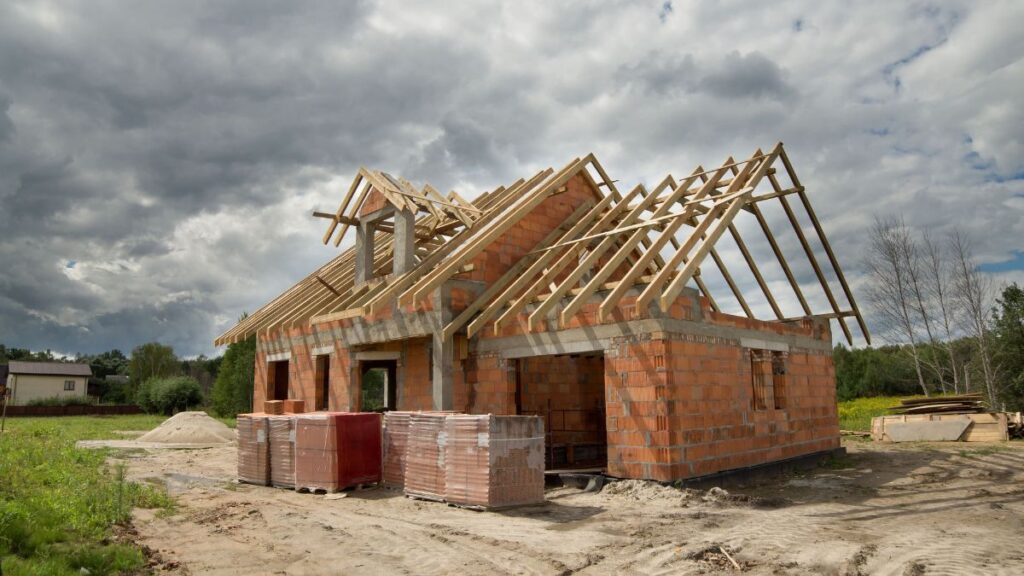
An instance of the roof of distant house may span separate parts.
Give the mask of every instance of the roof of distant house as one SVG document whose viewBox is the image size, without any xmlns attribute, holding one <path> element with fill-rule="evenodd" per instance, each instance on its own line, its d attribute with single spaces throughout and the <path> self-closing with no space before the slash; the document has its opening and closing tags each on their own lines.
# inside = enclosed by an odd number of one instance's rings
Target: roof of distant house
<svg viewBox="0 0 1024 576">
<path fill-rule="evenodd" d="M 19 375 L 44 375 L 67 376 L 92 376 L 92 371 L 88 364 L 75 363 L 47 362 L 9 361 L 9 370 L 10 374 Z"/>
</svg>

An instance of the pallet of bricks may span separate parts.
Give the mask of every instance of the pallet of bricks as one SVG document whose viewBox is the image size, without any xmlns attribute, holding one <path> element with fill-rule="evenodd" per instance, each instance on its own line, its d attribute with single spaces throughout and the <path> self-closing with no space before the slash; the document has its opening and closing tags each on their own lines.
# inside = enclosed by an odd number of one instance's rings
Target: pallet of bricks
<svg viewBox="0 0 1024 576">
<path fill-rule="evenodd" d="M 376 413 L 311 413 L 298 416 L 295 421 L 295 461 L 294 486 L 297 491 L 321 493 L 335 492 L 358 485 L 378 483 L 381 478 L 381 415 Z"/>
<path fill-rule="evenodd" d="M 395 485 L 397 473 L 404 461 L 402 475 L 405 495 L 415 498 L 445 502 L 453 505 L 477 509 L 496 509 L 544 503 L 544 436 L 543 421 L 537 416 L 513 416 L 422 413 L 389 414 L 385 418 L 385 466 L 389 484 Z M 396 447 L 404 447 L 404 455 L 395 454 Z"/>
</svg>

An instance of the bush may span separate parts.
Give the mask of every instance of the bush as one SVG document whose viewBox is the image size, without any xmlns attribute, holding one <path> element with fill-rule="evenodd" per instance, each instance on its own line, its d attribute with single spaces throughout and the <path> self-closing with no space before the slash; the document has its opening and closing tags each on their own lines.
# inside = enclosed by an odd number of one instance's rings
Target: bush
<svg viewBox="0 0 1024 576">
<path fill-rule="evenodd" d="M 145 411 L 151 413 L 157 412 L 169 415 L 176 410 L 186 410 L 191 407 L 201 404 L 203 400 L 199 383 L 191 377 L 180 376 L 167 378 L 152 378 L 144 382 L 137 392 L 136 403 Z"/>
<path fill-rule="evenodd" d="M 55 396 L 51 397 L 34 399 L 27 402 L 27 406 L 68 406 L 91 405 L 95 402 L 88 396 Z"/>
</svg>

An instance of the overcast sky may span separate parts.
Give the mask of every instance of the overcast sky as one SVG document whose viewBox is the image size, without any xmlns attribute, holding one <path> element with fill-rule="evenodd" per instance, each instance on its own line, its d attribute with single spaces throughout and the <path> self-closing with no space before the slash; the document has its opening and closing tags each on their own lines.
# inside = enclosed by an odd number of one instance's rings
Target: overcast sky
<svg viewBox="0 0 1024 576">
<path fill-rule="evenodd" d="M 6 2 L 0 3 L 0 344 L 69 353 L 124 349 L 152 340 L 171 344 L 180 355 L 211 354 L 214 337 L 338 252 L 320 243 L 325 222 L 309 217 L 312 209 L 334 210 L 359 165 L 382 169 L 469 196 L 593 151 L 622 188 L 709 165 L 783 140 L 856 290 L 862 285 L 865 235 L 874 215 L 903 214 L 911 226 L 940 233 L 957 223 L 973 238 L 976 252 L 1001 281 L 1024 278 L 1024 2 L 584 2 L 403 2 Z M 754 250 L 765 253 L 763 240 L 751 238 Z"/>
</svg>

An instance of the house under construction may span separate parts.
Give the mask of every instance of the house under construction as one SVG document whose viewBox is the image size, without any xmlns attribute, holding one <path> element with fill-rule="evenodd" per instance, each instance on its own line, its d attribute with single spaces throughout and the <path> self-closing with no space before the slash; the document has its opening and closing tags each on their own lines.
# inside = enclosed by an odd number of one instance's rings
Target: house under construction
<svg viewBox="0 0 1024 576">
<path fill-rule="evenodd" d="M 549 169 L 468 200 L 379 171 L 361 168 L 335 213 L 313 213 L 329 222 L 322 242 L 339 246 L 352 230 L 354 245 L 219 337 L 217 345 L 257 337 L 255 401 L 295 398 L 317 410 L 356 411 L 371 408 L 541 415 L 545 419 L 549 468 L 605 467 L 611 476 L 663 480 L 691 478 L 835 449 L 839 441 L 830 323 L 834 321 L 850 340 L 850 318 L 869 337 L 847 282 L 782 144 L 711 169 L 697 168 L 681 179 L 668 175 L 650 189 L 642 184 L 622 193 L 593 155 L 575 159 L 560 170 Z M 759 320 L 716 246 L 728 234 L 737 250 L 757 286 L 756 299 L 772 316 Z M 759 265 L 739 230 L 755 230 L 773 269 L 783 272 L 774 288 L 785 288 L 796 313 L 784 313 Z M 801 284 L 779 245 L 782 233 L 795 237 L 818 282 Z M 743 315 L 724 314 L 701 271 L 716 271 Z M 781 203 L 786 217 L 775 231 L 761 209 L 768 202 Z M 365 385 L 373 369 L 385 375 L 382 393 Z M 814 312 L 809 301 L 829 306 Z"/>
</svg>

